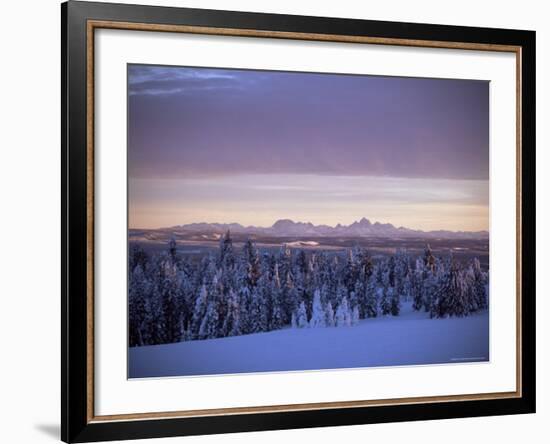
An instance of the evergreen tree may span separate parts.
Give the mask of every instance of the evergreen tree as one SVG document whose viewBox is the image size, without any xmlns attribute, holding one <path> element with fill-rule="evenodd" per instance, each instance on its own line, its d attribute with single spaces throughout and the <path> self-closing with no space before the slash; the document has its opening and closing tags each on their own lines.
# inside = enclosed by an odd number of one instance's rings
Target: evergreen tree
<svg viewBox="0 0 550 444">
<path fill-rule="evenodd" d="M 230 230 L 227 230 L 226 234 L 220 238 L 220 254 L 219 258 L 220 266 L 226 269 L 232 269 L 235 263 L 232 239 L 231 240 Z"/>
<path fill-rule="evenodd" d="M 251 310 L 252 300 L 252 296 L 250 291 L 248 287 L 242 286 L 239 291 L 238 295 L 239 303 L 239 330 L 241 334 L 248 334 L 253 332 L 253 322 Z"/>
<path fill-rule="evenodd" d="M 358 271 L 357 266 L 354 255 L 352 250 L 348 250 L 348 256 L 343 272 L 343 284 L 349 292 L 354 291 L 355 283 L 357 279 Z"/>
<path fill-rule="evenodd" d="M 409 271 L 403 282 L 403 295 L 404 299 L 408 301 L 413 300 L 413 282 L 415 278 L 413 276 L 413 272 L 410 268 Z"/>
<path fill-rule="evenodd" d="M 287 274 L 287 278 L 283 290 L 282 298 L 283 300 L 283 310 L 285 317 L 285 324 L 290 320 L 291 314 L 297 310 L 300 303 L 300 299 L 298 291 L 294 284 L 292 280 L 291 274 Z"/>
<path fill-rule="evenodd" d="M 367 286 L 365 293 L 365 318 L 372 318 L 378 316 L 378 287 L 376 284 L 376 279 L 372 276 L 368 281 Z"/>
<path fill-rule="evenodd" d="M 275 268 L 275 274 L 274 278 L 271 283 L 271 289 L 270 293 L 271 297 L 271 306 L 270 325 L 270 329 L 274 330 L 282 328 L 285 324 L 285 318 L 284 314 L 282 296 L 282 292 L 279 279 L 278 278 L 277 265 Z"/>
<path fill-rule="evenodd" d="M 177 260 L 177 247 L 176 240 L 174 236 L 173 235 L 170 239 L 168 248 L 169 250 L 169 255 L 172 262 L 175 263 Z"/>
<path fill-rule="evenodd" d="M 392 310 L 393 288 L 386 285 L 382 289 L 382 293 L 380 302 L 380 306 L 381 314 L 385 316 L 391 314 Z"/>
<path fill-rule="evenodd" d="M 360 318 L 366 317 L 365 312 L 366 312 L 367 298 L 367 292 L 364 279 L 362 275 L 357 281 L 355 285 L 354 292 L 355 297 L 356 301 L 356 306 L 357 304 L 359 310 Z"/>
<path fill-rule="evenodd" d="M 260 287 L 255 287 L 252 291 L 252 295 L 250 307 L 249 312 L 249 316 L 251 331 L 251 333 L 261 332 L 268 331 L 268 316 L 266 302 L 264 293 Z"/>
<path fill-rule="evenodd" d="M 435 272 L 435 268 L 436 262 L 435 257 L 433 256 L 431 248 L 429 244 L 426 244 L 425 250 L 424 253 L 424 265 L 427 270 L 433 272 Z"/>
<path fill-rule="evenodd" d="M 278 256 L 277 262 L 279 265 L 279 273 L 281 281 L 287 283 L 288 281 L 293 282 L 293 277 L 291 271 L 291 261 L 292 257 L 291 255 L 291 251 L 285 243 L 280 249 Z"/>
<path fill-rule="evenodd" d="M 355 290 L 351 290 L 353 291 L 349 292 L 349 298 L 348 300 L 350 307 L 351 310 L 357 306 L 358 306 L 359 302 L 359 299 L 357 294 Z"/>
<path fill-rule="evenodd" d="M 357 325 L 359 322 L 359 310 L 358 306 L 355 306 L 352 311 L 351 316 L 351 325 Z"/>
<path fill-rule="evenodd" d="M 205 315 L 201 323 L 199 330 L 199 339 L 207 339 L 216 338 L 218 334 L 218 315 L 214 302 L 209 302 L 206 310 Z"/>
<path fill-rule="evenodd" d="M 129 256 L 129 271 L 132 272 L 138 265 L 141 266 L 143 272 L 145 272 L 148 264 L 150 260 L 149 256 L 145 250 L 138 244 L 134 244 L 130 249 Z"/>
<path fill-rule="evenodd" d="M 428 269 L 425 273 L 424 278 L 422 282 L 422 296 L 424 307 L 425 312 L 432 312 L 433 306 L 440 283 L 441 273 L 433 272 Z"/>
<path fill-rule="evenodd" d="M 304 328 L 308 326 L 308 323 L 306 311 L 304 302 L 301 302 L 299 306 L 298 310 L 295 316 L 295 321 L 298 328 Z"/>
<path fill-rule="evenodd" d="M 130 346 L 139 346 L 146 345 L 148 341 L 147 323 L 149 315 L 147 304 L 147 300 L 149 296 L 150 289 L 150 285 L 143 272 L 141 265 L 139 263 L 133 270 L 130 275 L 129 290 L 129 340 Z"/>
<path fill-rule="evenodd" d="M 394 288 L 395 288 L 396 284 L 396 278 L 395 280 L 396 272 L 396 261 L 394 256 L 393 255 L 388 259 L 387 266 L 386 277 L 388 286 Z"/>
<path fill-rule="evenodd" d="M 487 293 L 487 275 L 481 270 L 481 266 L 479 260 L 475 257 L 472 264 L 473 276 L 473 287 L 474 297 L 477 307 L 477 309 L 482 310 L 488 308 Z"/>
<path fill-rule="evenodd" d="M 405 287 L 406 283 L 409 273 L 409 268 L 408 257 L 403 250 L 398 250 L 395 257 L 395 292 L 401 296 L 405 296 Z"/>
<path fill-rule="evenodd" d="M 260 265 L 260 261 L 258 253 L 251 240 L 248 238 L 243 247 L 243 257 L 246 269 L 246 276 L 249 287 L 255 286 L 261 274 Z"/>
<path fill-rule="evenodd" d="M 320 292 L 317 288 L 314 293 L 312 313 L 311 319 L 308 326 L 315 328 L 320 327 L 326 327 L 326 314 L 321 302 L 321 297 Z"/>
<path fill-rule="evenodd" d="M 326 303 L 325 308 L 325 325 L 329 327 L 334 327 L 335 325 L 335 317 L 331 302 L 330 301 Z"/>
<path fill-rule="evenodd" d="M 390 311 L 392 315 L 393 316 L 398 316 L 401 308 L 400 295 L 395 289 L 393 292 L 392 290 Z"/>
<path fill-rule="evenodd" d="M 432 305 L 430 313 L 431 317 L 438 317 L 440 318 L 452 316 L 464 316 L 468 314 L 469 310 L 467 298 L 467 288 L 464 281 L 463 275 L 457 262 L 453 261 L 441 277 Z"/>
<path fill-rule="evenodd" d="M 336 301 L 337 305 L 340 305 L 343 299 L 346 299 L 346 305 L 347 303 L 348 291 L 346 287 L 342 284 L 338 284 L 336 291 Z"/>
<path fill-rule="evenodd" d="M 194 307 L 191 326 L 191 331 L 194 338 L 199 338 L 200 335 L 199 332 L 203 319 L 205 315 L 208 304 L 208 296 L 206 286 L 202 285 L 200 288 L 198 297 L 197 298 Z"/>
<path fill-rule="evenodd" d="M 308 263 L 306 255 L 304 251 L 305 250 L 301 250 L 297 253 L 296 258 L 296 263 L 295 265 L 296 273 L 304 276 L 307 274 L 308 270 Z"/>
<path fill-rule="evenodd" d="M 359 271 L 363 278 L 364 279 L 368 279 L 372 276 L 374 269 L 372 258 L 367 250 L 360 250 L 355 253 L 359 267 Z"/>
<path fill-rule="evenodd" d="M 351 326 L 351 315 L 348 302 L 345 296 L 341 301 L 337 308 L 335 318 L 336 327 Z"/>
<path fill-rule="evenodd" d="M 180 291 L 180 287 L 179 274 L 176 265 L 170 261 L 164 261 L 162 264 L 162 281 L 159 289 L 161 296 L 163 319 L 162 319 L 164 339 L 165 343 L 179 342 L 180 340 L 182 317 L 184 311 L 183 302 L 183 298 Z"/>
<path fill-rule="evenodd" d="M 413 299 L 413 309 L 417 311 L 421 310 L 425 306 L 424 289 L 424 280 L 426 276 L 427 272 L 423 261 L 419 259 L 416 262 L 415 270 L 410 274 L 410 283 L 411 295 Z"/>
<path fill-rule="evenodd" d="M 235 336 L 241 334 L 240 329 L 239 321 L 240 315 L 240 310 L 238 298 L 238 294 L 233 291 L 233 289 L 230 289 L 228 294 L 227 307 L 227 313 L 225 317 L 224 322 L 222 327 L 221 336 Z"/>
</svg>

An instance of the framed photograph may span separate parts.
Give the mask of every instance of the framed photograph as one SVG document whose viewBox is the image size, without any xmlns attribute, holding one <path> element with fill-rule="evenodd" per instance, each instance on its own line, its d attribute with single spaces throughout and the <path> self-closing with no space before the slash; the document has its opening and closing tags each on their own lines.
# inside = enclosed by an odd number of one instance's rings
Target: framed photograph
<svg viewBox="0 0 550 444">
<path fill-rule="evenodd" d="M 66 443 L 525 413 L 535 412 L 535 32 L 525 31 L 68 1 L 62 7 L 62 438 Z"/>
</svg>

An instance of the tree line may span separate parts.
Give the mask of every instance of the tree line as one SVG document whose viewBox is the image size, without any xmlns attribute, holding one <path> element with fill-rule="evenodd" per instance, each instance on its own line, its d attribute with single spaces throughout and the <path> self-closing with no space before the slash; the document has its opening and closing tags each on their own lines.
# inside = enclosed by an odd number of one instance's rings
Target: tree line
<svg viewBox="0 0 550 444">
<path fill-rule="evenodd" d="M 130 248 L 129 256 L 129 346 L 140 346 L 233 336 L 276 330 L 288 326 L 299 328 L 353 326 L 362 319 L 380 316 L 399 316 L 403 300 L 411 300 L 414 310 L 423 310 L 432 318 L 464 316 L 487 308 L 487 291 L 488 277 L 476 259 L 465 265 L 453 259 L 435 257 L 428 245 L 421 257 L 414 258 L 402 251 L 375 261 L 366 249 L 357 247 L 349 250 L 345 254 L 288 249 L 285 245 L 277 252 L 259 251 L 250 239 L 238 251 L 234 246 L 229 231 L 220 238 L 218 253 L 207 255 L 197 262 L 179 255 L 175 239 L 169 241 L 166 251 L 150 254 L 137 245 Z"/>
</svg>

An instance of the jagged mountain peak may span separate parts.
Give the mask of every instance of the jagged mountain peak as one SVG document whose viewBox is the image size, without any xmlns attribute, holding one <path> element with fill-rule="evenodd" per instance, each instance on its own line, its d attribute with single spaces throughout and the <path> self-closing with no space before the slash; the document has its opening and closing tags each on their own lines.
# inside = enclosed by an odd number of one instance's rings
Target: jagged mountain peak
<svg viewBox="0 0 550 444">
<path fill-rule="evenodd" d="M 301 222 L 286 218 L 275 221 L 271 227 L 260 227 L 250 226 L 246 227 L 237 223 L 224 224 L 220 223 L 195 223 L 178 226 L 179 229 L 185 229 L 193 231 L 209 231 L 220 232 L 228 229 L 232 232 L 250 234 L 259 234 L 283 237 L 312 237 L 333 236 L 356 237 L 390 237 L 395 236 L 404 237 L 438 237 L 461 238 L 487 238 L 489 233 L 485 231 L 473 232 L 456 232 L 443 230 L 429 231 L 415 230 L 401 226 L 397 227 L 390 223 L 372 222 L 364 217 L 348 225 L 338 224 L 334 227 L 326 225 L 315 225 L 310 222 Z"/>
</svg>

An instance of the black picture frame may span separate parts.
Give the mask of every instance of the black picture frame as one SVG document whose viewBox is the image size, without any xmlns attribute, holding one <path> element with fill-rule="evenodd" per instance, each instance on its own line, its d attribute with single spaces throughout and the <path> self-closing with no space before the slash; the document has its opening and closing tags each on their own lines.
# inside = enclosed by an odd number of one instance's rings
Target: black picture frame
<svg viewBox="0 0 550 444">
<path fill-rule="evenodd" d="M 61 439 L 66 442 L 82 442 L 300 428 L 529 413 L 535 412 L 535 110 L 535 31 L 528 31 L 359 20 L 146 6 L 71 1 L 61 4 L 62 140 L 61 178 L 62 194 L 62 286 Z M 521 104 L 521 156 L 520 161 L 521 254 L 518 265 L 521 269 L 520 341 L 521 395 L 511 398 L 438 401 L 367 406 L 341 407 L 288 411 L 238 413 L 229 415 L 216 415 L 107 421 L 96 421 L 90 415 L 89 376 L 92 371 L 88 357 L 90 335 L 94 333 L 87 296 L 89 289 L 89 184 L 87 173 L 90 166 L 87 151 L 90 135 L 88 130 L 87 79 L 90 74 L 87 62 L 87 25 L 90 20 L 251 30 L 270 32 L 397 39 L 448 43 L 457 42 L 488 45 L 510 45 L 520 48 Z"/>
</svg>

